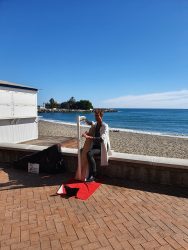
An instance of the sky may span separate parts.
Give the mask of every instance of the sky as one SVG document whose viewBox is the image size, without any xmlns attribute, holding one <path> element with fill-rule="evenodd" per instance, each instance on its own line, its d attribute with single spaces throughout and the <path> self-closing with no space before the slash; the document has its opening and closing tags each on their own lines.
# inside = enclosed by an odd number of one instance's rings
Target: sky
<svg viewBox="0 0 188 250">
<path fill-rule="evenodd" d="M 28 85 L 39 89 L 38 98 L 38 104 L 41 105 L 52 97 L 59 103 L 69 100 L 72 96 L 77 100 L 90 100 L 94 107 L 118 108 L 188 108 L 188 0 L 34 0 L 30 1 L 20 0 L 0 0 L 0 79 L 7 81 Z"/>
</svg>

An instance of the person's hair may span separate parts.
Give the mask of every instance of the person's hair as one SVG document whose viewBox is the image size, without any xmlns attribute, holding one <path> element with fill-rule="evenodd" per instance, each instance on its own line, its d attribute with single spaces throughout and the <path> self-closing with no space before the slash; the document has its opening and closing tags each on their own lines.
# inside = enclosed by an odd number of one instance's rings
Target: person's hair
<svg viewBox="0 0 188 250">
<path fill-rule="evenodd" d="M 101 109 L 96 109 L 95 108 L 94 113 L 100 115 L 101 119 L 103 117 L 104 111 Z"/>
</svg>

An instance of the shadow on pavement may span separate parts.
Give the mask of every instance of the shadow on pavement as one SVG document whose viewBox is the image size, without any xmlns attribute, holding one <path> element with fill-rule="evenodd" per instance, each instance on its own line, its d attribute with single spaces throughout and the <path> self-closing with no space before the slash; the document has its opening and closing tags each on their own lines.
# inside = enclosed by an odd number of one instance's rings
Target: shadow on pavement
<svg viewBox="0 0 188 250">
<path fill-rule="evenodd" d="M 150 184 L 143 183 L 124 179 L 112 178 L 102 178 L 104 177 L 100 178 L 99 177 L 98 181 L 104 184 L 127 188 L 135 190 L 139 190 L 153 193 L 157 193 L 162 194 L 179 197 L 186 198 L 188 198 L 188 188 L 186 187 L 177 187 L 168 185 Z"/>
<path fill-rule="evenodd" d="M 73 174 L 65 172 L 64 173 L 56 174 L 50 175 L 52 174 L 33 174 L 29 173 L 24 170 L 15 169 L 11 167 L 11 165 L 2 163 L 4 164 L 0 164 L 0 170 L 3 174 L 0 174 L 0 191 L 3 190 L 17 189 L 31 187 L 54 186 L 60 185 L 65 182 L 71 178 L 73 178 Z M 169 186 L 165 185 L 149 184 L 142 183 L 121 179 L 105 177 L 99 177 L 96 181 L 103 184 L 121 187 L 127 188 L 135 190 L 139 190 L 154 193 L 156 193 L 185 198 L 188 198 L 188 188 Z"/>
<path fill-rule="evenodd" d="M 43 173 L 37 174 L 28 173 L 27 171 L 19 169 L 15 169 L 11 167 L 13 166 L 7 164 L 7 165 L 3 164 L 3 165 L 4 166 L 0 165 L 0 170 L 4 173 L 4 177 L 2 173 L 0 176 L 0 191 L 3 190 L 15 189 L 31 187 L 32 187 L 53 186 L 63 184 L 61 183 L 72 177 L 70 174 L 66 172 L 57 174 L 47 174 Z"/>
</svg>

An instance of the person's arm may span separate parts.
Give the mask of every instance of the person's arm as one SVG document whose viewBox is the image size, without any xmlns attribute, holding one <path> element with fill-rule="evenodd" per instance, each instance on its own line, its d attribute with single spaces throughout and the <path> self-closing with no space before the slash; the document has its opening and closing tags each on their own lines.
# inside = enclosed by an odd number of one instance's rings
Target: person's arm
<svg viewBox="0 0 188 250">
<path fill-rule="evenodd" d="M 104 140 L 100 137 L 96 137 L 89 135 L 87 131 L 81 135 L 83 136 L 81 137 L 85 137 L 87 139 L 99 141 L 100 143 Z"/>
<path fill-rule="evenodd" d="M 85 121 L 87 125 L 88 125 L 92 126 L 93 124 L 93 122 L 86 119 Z"/>
<path fill-rule="evenodd" d="M 83 137 L 87 139 L 93 139 L 94 137 L 88 134 L 87 130 L 86 132 L 82 134 L 82 138 Z"/>
</svg>

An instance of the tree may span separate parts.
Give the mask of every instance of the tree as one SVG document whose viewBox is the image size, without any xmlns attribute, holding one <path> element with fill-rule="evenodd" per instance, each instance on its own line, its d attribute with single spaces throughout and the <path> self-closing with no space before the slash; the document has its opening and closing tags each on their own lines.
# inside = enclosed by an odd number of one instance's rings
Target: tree
<svg viewBox="0 0 188 250">
<path fill-rule="evenodd" d="M 69 109 L 75 109 L 76 99 L 73 97 L 72 97 L 67 101 Z"/>
<path fill-rule="evenodd" d="M 68 102 L 62 102 L 61 104 L 61 108 L 64 109 L 68 109 L 69 107 L 69 106 Z"/>
<path fill-rule="evenodd" d="M 93 107 L 92 103 L 88 100 L 81 100 L 77 102 L 76 101 L 76 105 L 77 109 L 88 110 L 93 109 Z"/>
<path fill-rule="evenodd" d="M 57 103 L 52 97 L 49 101 L 50 107 L 52 109 L 57 107 Z"/>
<path fill-rule="evenodd" d="M 92 103 L 88 100 L 84 100 L 76 101 L 77 100 L 73 97 L 71 97 L 68 101 L 60 103 L 58 103 L 53 99 L 55 98 L 51 98 L 48 103 L 45 104 L 45 107 L 49 109 L 57 108 L 60 109 L 58 108 L 65 109 L 69 109 L 69 110 L 73 109 L 77 109 L 88 110 L 93 109 L 93 107 Z"/>
</svg>

